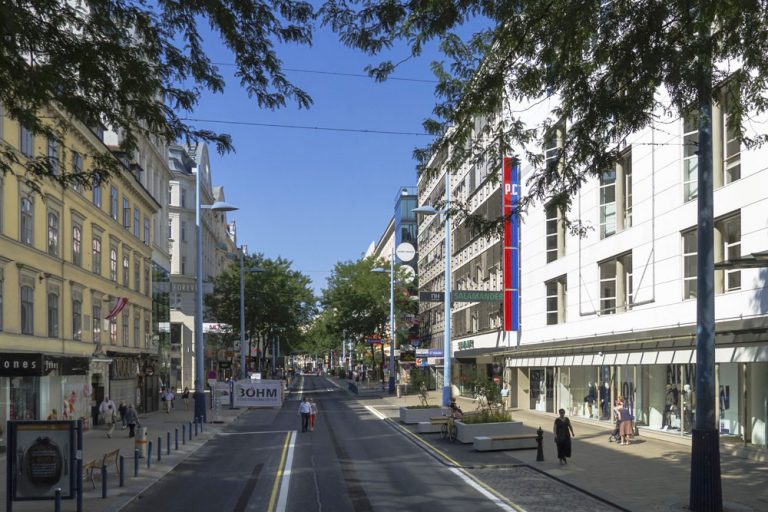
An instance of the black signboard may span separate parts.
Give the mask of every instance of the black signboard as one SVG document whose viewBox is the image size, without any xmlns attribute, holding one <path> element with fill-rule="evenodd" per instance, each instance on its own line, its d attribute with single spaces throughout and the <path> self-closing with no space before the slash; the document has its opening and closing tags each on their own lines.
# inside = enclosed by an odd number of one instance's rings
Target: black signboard
<svg viewBox="0 0 768 512">
<path fill-rule="evenodd" d="M 0 376 L 7 377 L 44 376 L 53 374 L 64 375 L 87 375 L 90 361 L 87 357 L 64 357 L 47 355 L 39 353 L 0 353 Z"/>
</svg>

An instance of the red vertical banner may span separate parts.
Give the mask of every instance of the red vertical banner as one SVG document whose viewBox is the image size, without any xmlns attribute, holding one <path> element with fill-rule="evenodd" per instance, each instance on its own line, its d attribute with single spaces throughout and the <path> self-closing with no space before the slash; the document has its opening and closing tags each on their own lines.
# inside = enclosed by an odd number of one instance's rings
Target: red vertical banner
<svg viewBox="0 0 768 512">
<path fill-rule="evenodd" d="M 515 159 L 511 157 L 503 157 L 502 185 L 503 189 L 502 197 L 503 229 L 503 315 L 505 331 L 515 331 L 519 330 L 520 296 L 520 273 L 519 216 L 516 210 L 520 195 L 520 169 Z"/>
</svg>

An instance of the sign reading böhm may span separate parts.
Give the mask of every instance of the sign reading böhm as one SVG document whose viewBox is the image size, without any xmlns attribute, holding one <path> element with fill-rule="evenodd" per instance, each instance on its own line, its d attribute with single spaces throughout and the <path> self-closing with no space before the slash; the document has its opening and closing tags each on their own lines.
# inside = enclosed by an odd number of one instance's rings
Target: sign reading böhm
<svg viewBox="0 0 768 512">
<path fill-rule="evenodd" d="M 276 380 L 266 380 L 262 379 L 253 381 L 249 380 L 245 380 L 239 381 L 234 384 L 234 406 L 239 407 L 280 407 L 282 403 L 283 382 Z"/>
</svg>

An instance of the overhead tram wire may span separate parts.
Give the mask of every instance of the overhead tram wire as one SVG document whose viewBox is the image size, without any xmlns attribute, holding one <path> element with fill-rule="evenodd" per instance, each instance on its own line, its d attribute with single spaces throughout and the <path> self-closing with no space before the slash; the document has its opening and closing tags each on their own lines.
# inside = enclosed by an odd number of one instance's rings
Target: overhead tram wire
<svg viewBox="0 0 768 512">
<path fill-rule="evenodd" d="M 282 67 L 282 71 L 302 73 L 347 77 L 360 78 L 365 78 L 369 79 L 373 77 L 366 74 L 358 73 L 334 72 L 335 71 L 314 70 Z M 435 84 L 439 82 L 436 80 L 422 79 L 390 76 L 385 81 L 400 81 L 420 83 L 431 84 Z M 235 64 L 229 63 L 213 62 L 212 64 L 219 66 L 235 67 Z"/>
<path fill-rule="evenodd" d="M 189 118 L 181 118 L 182 121 L 205 123 L 212 123 L 234 125 L 275 128 L 294 129 L 323 131 L 376 134 L 389 135 L 422 136 L 432 137 L 432 135 L 427 133 L 365 129 L 345 128 L 281 124 L 273 123 L 263 123 L 242 121 Z"/>
</svg>

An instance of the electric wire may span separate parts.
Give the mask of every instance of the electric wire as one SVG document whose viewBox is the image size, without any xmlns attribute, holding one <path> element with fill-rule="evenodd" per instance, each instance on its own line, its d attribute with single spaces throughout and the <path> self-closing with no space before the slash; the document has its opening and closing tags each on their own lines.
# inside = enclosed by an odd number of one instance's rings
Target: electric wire
<svg viewBox="0 0 768 512">
<path fill-rule="evenodd" d="M 388 130 L 362 129 L 337 127 L 329 127 L 272 123 L 264 123 L 243 121 L 216 119 L 181 118 L 182 121 L 205 123 L 212 123 L 232 125 L 260 127 L 308 130 L 353 133 L 359 133 L 389 135 L 420 136 L 432 137 L 432 135 L 427 133 L 411 132 Z"/>
</svg>

